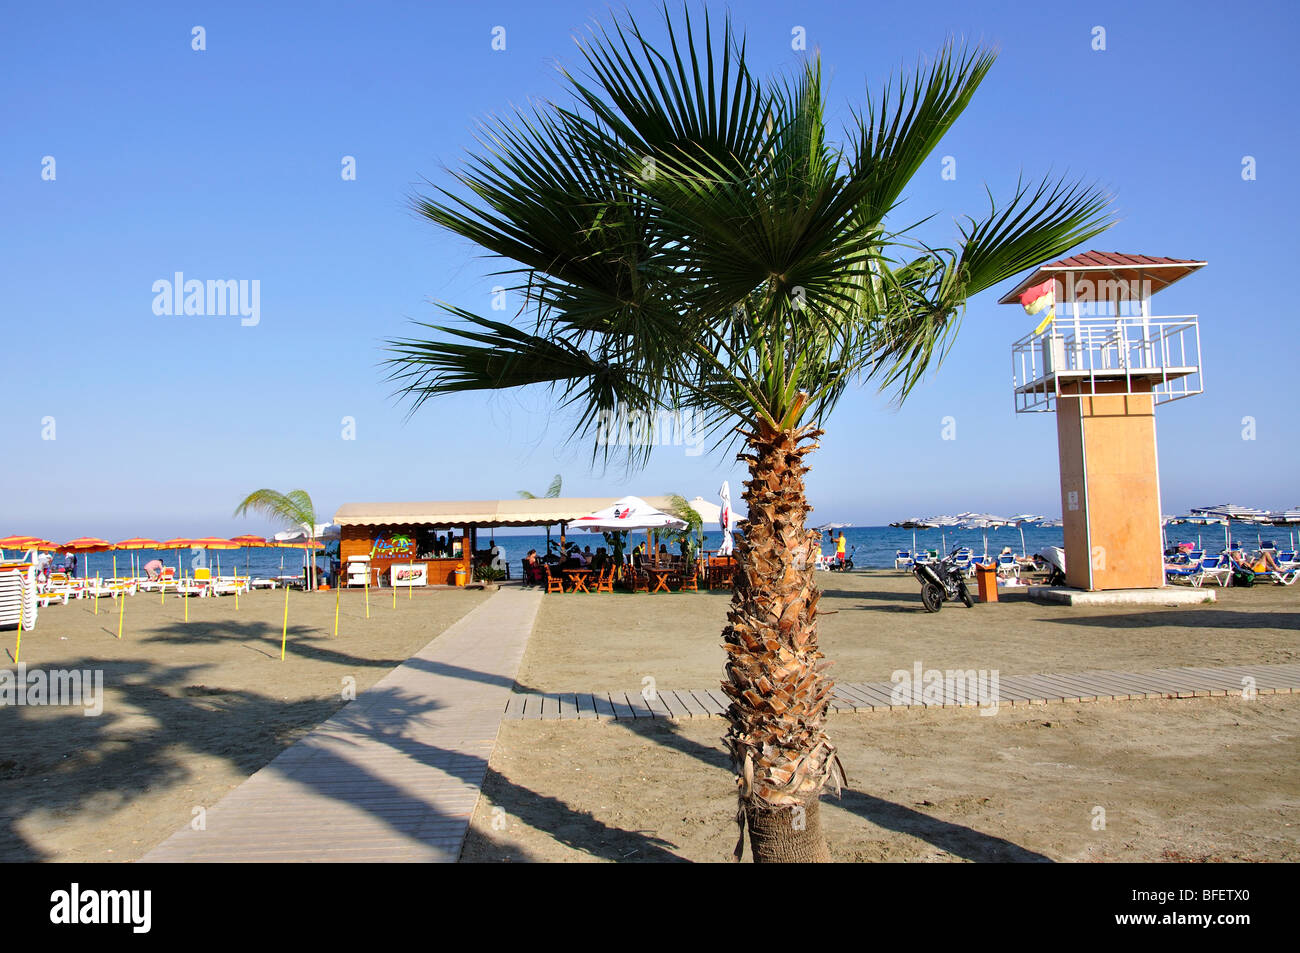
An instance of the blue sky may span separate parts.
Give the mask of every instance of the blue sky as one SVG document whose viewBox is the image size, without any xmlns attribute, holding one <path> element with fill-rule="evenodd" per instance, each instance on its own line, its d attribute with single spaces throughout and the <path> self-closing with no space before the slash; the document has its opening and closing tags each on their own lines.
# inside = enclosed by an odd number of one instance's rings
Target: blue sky
<svg viewBox="0 0 1300 953">
<path fill-rule="evenodd" d="M 405 201 L 425 178 L 442 184 L 471 143 L 475 119 L 533 99 L 563 97 L 555 64 L 578 64 L 571 36 L 609 11 L 597 3 L 10 5 L 0 37 L 0 249 L 7 409 L 1 418 L 0 533 L 106 536 L 237 533 L 266 527 L 229 516 L 242 495 L 259 486 L 308 488 L 325 517 L 344 501 L 506 497 L 564 474 L 566 495 L 679 492 L 712 496 L 725 477 L 737 494 L 745 473 L 730 459 L 661 448 L 644 472 L 593 471 L 542 393 L 448 398 L 409 419 L 383 379 L 381 344 L 434 317 L 433 298 L 486 312 L 493 265 L 409 212 Z M 790 31 L 801 25 L 826 66 L 838 115 L 951 36 L 997 45 L 1002 55 L 965 115 L 913 183 L 907 213 L 938 214 L 930 237 L 950 239 L 954 215 L 982 212 L 985 185 L 1004 198 L 1020 174 L 1066 173 L 1102 183 L 1115 194 L 1120 224 L 1090 244 L 1100 249 L 1209 260 L 1208 267 L 1155 298 L 1157 313 L 1200 313 L 1206 393 L 1158 411 L 1164 510 L 1227 500 L 1264 507 L 1296 506 L 1295 317 L 1277 294 L 1297 257 L 1296 125 L 1293 5 L 1260 3 L 1238 16 L 1210 3 L 1027 4 L 759 2 L 730 6 L 760 70 L 794 68 Z M 950 358 L 898 410 L 871 389 L 851 390 L 830 420 L 807 485 L 819 518 L 875 524 L 918 513 L 963 510 L 1060 512 L 1053 416 L 1013 414 L 1009 345 L 1036 322 L 995 300 L 1005 287 L 972 299 Z M 153 284 L 179 271 L 188 278 L 259 280 L 260 322 L 243 327 L 238 317 L 155 315 Z M 657 6 L 631 4 L 638 17 L 657 26 Z M 956 180 L 940 178 L 942 155 L 956 158 Z M 1242 157 L 1255 156 L 1257 179 L 1242 180 Z M 343 156 L 356 157 L 356 180 L 341 178 Z M 955 417 L 957 440 L 942 440 L 943 417 Z M 1106 28 L 1106 50 L 1092 50 L 1093 27 Z M 193 26 L 204 27 L 206 50 L 192 50 Z M 495 26 L 505 27 L 506 50 L 491 49 Z M 342 440 L 343 417 L 354 418 L 356 440 Z M 1241 439 L 1245 416 L 1255 418 L 1255 440 Z M 55 179 L 42 178 L 46 155 L 54 158 Z"/>
</svg>

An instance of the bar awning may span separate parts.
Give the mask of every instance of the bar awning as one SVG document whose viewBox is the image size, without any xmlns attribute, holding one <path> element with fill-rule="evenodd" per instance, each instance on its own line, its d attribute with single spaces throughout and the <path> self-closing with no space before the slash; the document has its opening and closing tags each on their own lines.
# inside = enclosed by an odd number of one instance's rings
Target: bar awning
<svg viewBox="0 0 1300 953">
<path fill-rule="evenodd" d="M 353 503 L 343 504 L 334 515 L 334 521 L 342 526 L 388 526 L 421 525 L 437 527 L 473 527 L 538 526 L 570 522 L 611 505 L 620 497 L 605 497 L 493 500 Z M 643 498 L 652 506 L 662 509 L 670 505 L 667 496 L 648 496 Z"/>
</svg>

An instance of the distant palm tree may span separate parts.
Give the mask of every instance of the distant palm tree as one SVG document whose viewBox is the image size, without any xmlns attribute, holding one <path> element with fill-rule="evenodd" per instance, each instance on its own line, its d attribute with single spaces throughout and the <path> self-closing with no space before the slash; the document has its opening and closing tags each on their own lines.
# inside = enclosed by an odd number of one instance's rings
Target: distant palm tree
<svg viewBox="0 0 1300 953">
<path fill-rule="evenodd" d="M 315 531 L 317 520 L 315 508 L 309 495 L 305 490 L 297 489 L 285 493 L 265 488 L 250 493 L 235 509 L 234 516 L 244 516 L 250 510 L 259 513 L 288 528 L 304 530 L 306 535 L 304 546 L 309 588 L 314 591 L 316 583 L 314 551 L 309 555 L 309 550 L 314 550 Z"/>
<path fill-rule="evenodd" d="M 678 530 L 660 530 L 659 535 L 670 540 L 678 541 L 683 539 L 693 546 L 694 539 L 702 532 L 703 520 L 699 514 L 682 495 L 670 492 L 666 496 L 668 503 L 664 511 L 688 523 L 685 529 Z"/>
<path fill-rule="evenodd" d="M 562 487 L 562 476 L 556 473 L 543 498 L 549 499 L 558 498 L 560 495 Z M 524 499 L 537 499 L 538 497 L 530 491 L 524 490 L 516 491 L 520 497 Z"/>
<path fill-rule="evenodd" d="M 967 106 L 996 59 L 991 51 L 946 49 L 851 115 L 844 144 L 829 141 L 821 64 L 815 55 L 793 76 L 764 80 L 750 72 L 743 40 L 727 28 L 716 37 L 706 14 L 702 32 L 667 17 L 667 43 L 655 46 L 629 15 L 581 45 L 587 75 L 564 73 L 575 103 L 539 105 L 485 125 L 480 148 L 456 178 L 463 189 L 416 198 L 417 212 L 498 258 L 522 305 L 512 323 L 443 304 L 459 323 L 391 343 L 393 375 L 414 405 L 445 394 L 544 385 L 575 418 L 573 436 L 587 438 L 606 458 L 625 451 L 631 464 L 648 460 L 656 439 L 608 441 L 608 422 L 684 411 L 698 416 L 723 446 L 743 442 L 748 516 L 736 545 L 738 565 L 726 629 L 727 742 L 738 780 L 742 837 L 746 823 L 756 861 L 829 859 L 817 808 L 824 787 L 838 790 L 844 774 L 825 727 L 832 686 L 816 636 L 819 590 L 811 567 L 797 558 L 818 535 L 807 528 L 806 456 L 818 446 L 822 424 L 852 382 L 873 380 L 901 401 L 949 347 L 968 298 L 1076 246 L 1109 226 L 1108 199 L 1096 189 L 1060 180 L 1018 186 L 1006 205 L 990 200 L 984 217 L 958 220 L 952 248 L 932 248 L 918 235 L 915 217 L 898 220 L 901 195 Z"/>
</svg>

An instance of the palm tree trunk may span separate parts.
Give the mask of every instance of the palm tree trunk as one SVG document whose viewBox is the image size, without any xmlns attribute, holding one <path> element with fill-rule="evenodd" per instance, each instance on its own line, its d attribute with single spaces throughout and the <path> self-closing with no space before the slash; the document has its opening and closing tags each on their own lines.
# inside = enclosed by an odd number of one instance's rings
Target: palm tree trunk
<svg viewBox="0 0 1300 953">
<path fill-rule="evenodd" d="M 833 682 L 824 673 L 830 664 L 816 647 L 816 607 L 820 595 L 804 548 L 819 535 L 804 528 L 808 509 L 804 486 L 803 456 L 816 448 L 821 431 L 809 426 L 791 430 L 761 429 L 745 436 L 749 452 L 738 457 L 749 464 L 750 476 L 743 495 L 749 508 L 744 533 L 736 542 L 738 564 L 728 625 L 723 634 L 728 659 L 723 689 L 732 700 L 727 712 L 730 727 L 726 737 L 739 785 L 741 837 L 735 852 L 738 859 L 743 850 L 744 826 L 747 822 L 755 862 L 829 861 L 829 854 L 819 821 L 819 795 L 828 781 L 837 795 L 844 775 L 824 727 Z"/>
</svg>

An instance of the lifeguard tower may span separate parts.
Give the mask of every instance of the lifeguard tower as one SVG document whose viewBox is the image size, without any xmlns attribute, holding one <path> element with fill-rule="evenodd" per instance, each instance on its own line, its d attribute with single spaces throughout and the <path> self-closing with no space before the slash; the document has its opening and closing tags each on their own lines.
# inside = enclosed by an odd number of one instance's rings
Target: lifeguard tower
<svg viewBox="0 0 1300 953">
<path fill-rule="evenodd" d="M 1087 591 L 1153 589 L 1164 586 L 1161 511 L 1154 410 L 1157 405 L 1202 393 L 1197 315 L 1154 315 L 1150 302 L 1154 294 L 1204 266 L 1207 262 L 1090 251 L 1040 266 L 999 301 L 1018 305 L 1026 291 L 1053 281 L 1056 319 L 1047 326 L 1016 341 L 1012 349 L 1016 413 L 1056 411 L 1067 586 Z"/>
</svg>

